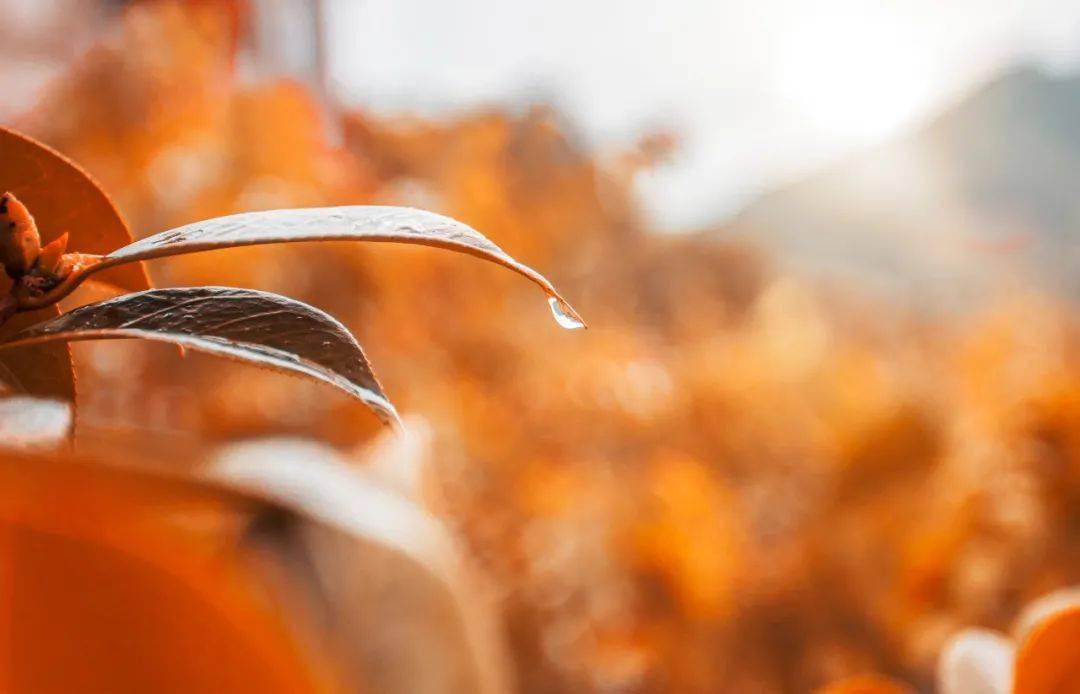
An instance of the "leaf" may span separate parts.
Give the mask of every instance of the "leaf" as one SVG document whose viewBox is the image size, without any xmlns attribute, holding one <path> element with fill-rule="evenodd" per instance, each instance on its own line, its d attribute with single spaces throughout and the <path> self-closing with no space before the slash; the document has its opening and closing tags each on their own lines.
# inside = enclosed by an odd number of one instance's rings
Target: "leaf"
<svg viewBox="0 0 1080 694">
<path fill-rule="evenodd" d="M 293 439 L 270 439 L 236 444 L 222 449 L 206 468 L 209 479 L 290 510 L 293 515 L 249 535 L 250 543 L 282 568 L 291 593 L 306 596 L 305 604 L 318 611 L 312 621 L 326 625 L 333 647 L 328 650 L 340 658 L 343 669 L 368 692 L 474 692 L 484 694 L 509 691 L 507 678 L 500 665 L 505 659 L 495 616 L 483 603 L 448 530 L 415 502 L 400 496 L 325 445 Z"/>
<path fill-rule="evenodd" d="M 80 167 L 51 148 L 22 134 L 0 127 L 0 192 L 9 191 L 25 204 L 34 218 L 44 244 L 58 238 L 65 232 L 70 234 L 70 249 L 82 253 L 105 254 L 132 242 L 132 236 L 113 203 L 96 182 Z M 141 263 L 112 269 L 100 279 L 130 291 L 142 291 L 151 286 Z"/>
<path fill-rule="evenodd" d="M 1012 636 L 1017 643 L 1023 642 L 1034 628 L 1058 612 L 1075 607 L 1080 607 L 1080 586 L 1071 586 L 1049 592 L 1026 604 L 1016 619 L 1012 629 Z"/>
<path fill-rule="evenodd" d="M 1014 694 L 1065 694 L 1080 691 L 1080 606 L 1074 605 L 1050 615 L 1031 628 L 1026 637 L 1020 645 L 1015 664 L 1013 690 Z"/>
<path fill-rule="evenodd" d="M 1011 641 L 1002 634 L 986 629 L 971 628 L 962 631 L 952 636 L 941 650 L 937 670 L 937 694 L 1008 694 L 1011 688 L 1015 649 Z"/>
<path fill-rule="evenodd" d="M 323 655 L 304 646 L 309 635 L 280 609 L 281 596 L 267 594 L 267 583 L 234 548 L 248 519 L 268 513 L 265 503 L 236 491 L 194 480 L 156 465 L 133 469 L 128 451 L 116 450 L 108 460 L 1 450 L 0 455 L 0 529 L 4 560 L 0 573 L 5 608 L 0 614 L 0 632 L 5 660 L 0 672 L 0 692 L 150 692 L 159 691 L 234 692 L 238 691 L 283 692 L 342 691 L 328 686 L 335 676 Z"/>
<path fill-rule="evenodd" d="M 161 341 L 315 379 L 341 389 L 369 406 L 385 422 L 397 424 L 398 416 L 375 377 L 359 344 L 343 325 L 324 312 L 297 301 L 271 293 L 222 287 L 200 287 L 150 290 L 84 306 L 24 330 L 0 342 L 0 350 L 59 341 L 136 338 Z"/>
<path fill-rule="evenodd" d="M 67 441 L 72 429 L 72 405 L 69 401 L 24 396 L 0 397 L 0 445 L 6 448 L 31 449 L 56 449 Z"/>
<path fill-rule="evenodd" d="M 53 398 L 74 402 L 76 394 L 75 381 L 70 348 L 67 344 L 52 343 L 29 346 L 0 353 L 0 380 L 16 392 L 34 396 Z M 0 343 L 14 334 L 33 325 L 60 315 L 60 308 L 54 304 L 37 311 L 13 315 L 0 329 Z"/>
<path fill-rule="evenodd" d="M 289 209 L 236 214 L 191 224 L 150 236 L 107 254 L 100 264 L 88 269 L 86 275 L 126 263 L 188 253 L 249 245 L 306 241 L 341 241 L 345 240 L 418 244 L 432 246 L 469 254 L 505 266 L 536 283 L 548 296 L 553 315 L 562 327 L 570 329 L 586 327 L 584 321 L 543 275 L 516 260 L 474 229 L 449 217 L 411 208 L 383 206 L 350 206 L 344 207 Z"/>
<path fill-rule="evenodd" d="M 132 237 L 112 202 L 97 184 L 78 166 L 52 149 L 22 134 L 0 127 L 0 189 L 14 193 L 32 212 L 43 241 L 53 241 L 68 232 L 76 250 L 91 253 L 104 253 L 131 242 Z M 76 392 L 70 350 L 66 344 L 47 344 L 5 353 L 0 359 L 0 379 L 17 391 L 31 395 L 74 401 Z M 103 273 L 102 280 L 131 291 L 138 291 L 150 287 L 142 264 L 135 264 Z M 0 339 L 40 321 L 60 315 L 57 307 L 49 306 L 40 311 L 14 316 L 0 328 Z"/>
</svg>

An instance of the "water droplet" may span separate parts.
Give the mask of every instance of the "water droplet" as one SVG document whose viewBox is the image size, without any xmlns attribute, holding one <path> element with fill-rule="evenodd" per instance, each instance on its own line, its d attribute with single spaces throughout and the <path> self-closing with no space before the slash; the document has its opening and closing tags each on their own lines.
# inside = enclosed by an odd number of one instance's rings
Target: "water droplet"
<svg viewBox="0 0 1080 694">
<path fill-rule="evenodd" d="M 549 297 L 548 302 L 555 320 L 564 329 L 571 330 L 582 329 L 586 327 L 585 323 L 578 317 L 576 311 L 566 303 L 555 297 Z"/>
</svg>

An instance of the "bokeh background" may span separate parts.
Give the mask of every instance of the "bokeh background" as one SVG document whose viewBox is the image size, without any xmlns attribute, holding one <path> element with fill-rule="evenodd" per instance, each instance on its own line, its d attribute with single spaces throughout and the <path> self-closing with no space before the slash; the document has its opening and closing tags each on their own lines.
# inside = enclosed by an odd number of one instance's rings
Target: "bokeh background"
<svg viewBox="0 0 1080 694">
<path fill-rule="evenodd" d="M 963 626 L 1006 627 L 1028 600 L 1080 580 L 1080 335 L 1078 331 L 1080 118 L 1080 8 L 1069 2 L 595 2 L 190 0 L 180 1 L 3 0 L 0 121 L 35 136 L 83 164 L 113 196 L 136 236 L 240 210 L 343 204 L 406 204 L 457 216 L 551 278 L 591 323 L 585 334 L 560 331 L 531 286 L 497 268 L 426 249 L 327 244 L 248 248 L 156 261 L 149 269 L 158 286 L 213 284 L 266 289 L 299 298 L 336 315 L 359 337 L 387 389 L 425 443 L 408 467 L 383 472 L 445 524 L 492 596 L 511 680 L 521 692 L 802 692 L 858 671 L 878 671 L 925 688 L 944 640 Z M 264 436 L 311 437 L 353 456 L 379 433 L 376 419 L 341 394 L 274 374 L 152 344 L 77 344 L 82 440 L 130 441 L 132 451 L 177 450 Z"/>
</svg>

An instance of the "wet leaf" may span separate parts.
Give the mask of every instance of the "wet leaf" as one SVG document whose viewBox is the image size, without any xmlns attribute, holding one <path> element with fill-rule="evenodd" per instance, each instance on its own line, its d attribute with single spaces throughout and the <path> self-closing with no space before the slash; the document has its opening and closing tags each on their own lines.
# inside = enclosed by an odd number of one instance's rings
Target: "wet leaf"
<svg viewBox="0 0 1080 694">
<path fill-rule="evenodd" d="M 88 274 L 130 262 L 209 250 L 260 244 L 306 241 L 361 241 L 406 243 L 432 246 L 469 254 L 507 267 L 536 283 L 548 295 L 554 316 L 560 325 L 569 329 L 585 327 L 584 321 L 543 275 L 516 260 L 474 229 L 449 217 L 411 208 L 383 206 L 349 206 L 341 207 L 277 210 L 236 214 L 187 225 L 151 236 L 109 253 L 101 264 L 89 269 Z"/>
<path fill-rule="evenodd" d="M 43 244 L 54 240 L 66 232 L 70 234 L 69 249 L 82 253 L 105 254 L 132 242 L 132 236 L 111 200 L 91 177 L 77 165 L 51 148 L 22 134 L 0 127 L 0 189 L 14 193 L 33 215 Z M 111 270 L 99 279 L 130 291 L 146 290 L 150 286 L 144 268 L 140 263 Z"/>
<path fill-rule="evenodd" d="M 1031 628 L 1025 640 L 1021 643 L 1015 664 L 1013 693 L 1018 694 L 1067 694 L 1080 691 L 1080 607 L 1073 606 L 1053 614 Z"/>
<path fill-rule="evenodd" d="M 343 325 L 327 314 L 300 302 L 267 292 L 217 287 L 150 290 L 84 306 L 19 332 L 0 343 L 0 350 L 64 341 L 129 338 L 157 340 L 290 373 L 299 374 L 335 386 L 365 403 L 386 422 L 397 422 L 397 414 L 380 387 L 359 344 Z"/>
</svg>

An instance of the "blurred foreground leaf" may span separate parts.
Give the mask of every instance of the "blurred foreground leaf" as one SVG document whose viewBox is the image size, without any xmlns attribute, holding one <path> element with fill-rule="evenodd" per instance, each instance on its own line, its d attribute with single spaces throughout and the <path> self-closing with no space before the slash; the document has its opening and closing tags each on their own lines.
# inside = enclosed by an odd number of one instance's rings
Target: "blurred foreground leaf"
<svg viewBox="0 0 1080 694">
<path fill-rule="evenodd" d="M 21 396 L 14 396 L 0 399 L 0 445 L 7 448 L 30 449 L 54 449 L 66 441 L 72 425 L 72 404 L 62 400 Z"/>
<path fill-rule="evenodd" d="M 178 476 L 117 466 L 120 461 L 90 460 L 2 451 L 0 455 L 0 591 L 6 608 L 0 612 L 0 642 L 6 657 L 0 672 L 0 690 L 7 692 L 136 692 L 165 691 L 220 692 L 336 692 L 334 674 L 267 594 L 267 586 L 235 550 L 235 531 L 247 518 L 264 511 L 264 503 L 240 493 Z"/>
<path fill-rule="evenodd" d="M 1017 694 L 1072 694 L 1080 691 L 1080 607 L 1075 605 L 1049 616 L 1032 628 L 1020 645 L 1015 665 L 1013 691 Z"/>
<path fill-rule="evenodd" d="M 208 470 L 214 480 L 292 511 L 293 517 L 277 518 L 250 537 L 254 546 L 263 551 L 288 579 L 286 594 L 303 594 L 331 641 L 329 648 L 354 681 L 364 682 L 366 692 L 491 693 L 506 691 L 504 656 L 500 648 L 493 616 L 462 566 L 457 549 L 442 525 L 414 502 L 395 493 L 347 463 L 329 447 L 303 441 L 272 439 L 235 445 L 222 451 Z"/>
<path fill-rule="evenodd" d="M 938 665 L 937 682 L 939 694 L 1008 694 L 1012 677 L 1015 648 L 1012 642 L 1002 634 L 991 630 L 974 628 L 967 629 L 952 636 L 942 649 Z"/>
</svg>

